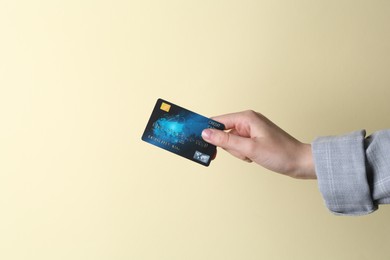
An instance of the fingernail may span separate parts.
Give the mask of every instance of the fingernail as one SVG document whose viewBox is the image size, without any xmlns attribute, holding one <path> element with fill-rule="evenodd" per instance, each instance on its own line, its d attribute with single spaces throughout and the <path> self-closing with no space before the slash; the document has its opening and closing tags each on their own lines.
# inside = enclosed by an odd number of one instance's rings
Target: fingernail
<svg viewBox="0 0 390 260">
<path fill-rule="evenodd" d="M 210 139 L 210 137 L 212 133 L 213 132 L 209 129 L 206 129 L 202 131 L 202 137 L 205 139 Z"/>
</svg>

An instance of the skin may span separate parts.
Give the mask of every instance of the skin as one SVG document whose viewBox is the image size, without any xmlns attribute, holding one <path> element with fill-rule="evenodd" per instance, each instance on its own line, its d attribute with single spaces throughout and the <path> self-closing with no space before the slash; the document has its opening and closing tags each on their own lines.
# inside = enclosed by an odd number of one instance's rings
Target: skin
<svg viewBox="0 0 390 260">
<path fill-rule="evenodd" d="M 300 142 L 279 127 L 263 115 L 251 110 L 234 113 L 213 117 L 213 119 L 225 125 L 226 129 L 225 131 L 214 129 L 205 129 L 202 133 L 202 139 L 223 149 L 239 159 L 249 162 L 254 162 L 272 171 L 286 175 L 298 179 L 316 179 L 316 175 L 313 160 L 311 145 Z"/>
</svg>

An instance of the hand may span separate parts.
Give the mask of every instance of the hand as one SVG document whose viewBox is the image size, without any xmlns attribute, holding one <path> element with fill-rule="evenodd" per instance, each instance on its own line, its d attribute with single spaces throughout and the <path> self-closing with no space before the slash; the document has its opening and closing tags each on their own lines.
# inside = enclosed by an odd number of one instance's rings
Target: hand
<svg viewBox="0 0 390 260">
<path fill-rule="evenodd" d="M 234 156 L 248 162 L 254 162 L 272 171 L 284 174 L 291 177 L 302 179 L 316 179 L 316 177 L 311 149 L 311 145 L 302 143 L 291 136 L 261 114 L 253 111 L 240 112 L 213 117 L 213 119 L 225 125 L 226 131 L 214 129 L 205 129 L 202 133 L 203 139 L 208 142 L 224 149 Z"/>
</svg>

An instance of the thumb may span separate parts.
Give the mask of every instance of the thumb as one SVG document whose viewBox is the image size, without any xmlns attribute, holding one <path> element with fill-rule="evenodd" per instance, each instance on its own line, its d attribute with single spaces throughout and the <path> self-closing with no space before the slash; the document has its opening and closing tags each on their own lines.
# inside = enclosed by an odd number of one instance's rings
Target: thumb
<svg viewBox="0 0 390 260">
<path fill-rule="evenodd" d="M 242 147 L 246 141 L 245 138 L 220 130 L 214 129 L 204 129 L 202 133 L 202 138 L 206 141 L 212 144 L 227 150 L 240 150 L 240 147 Z"/>
</svg>

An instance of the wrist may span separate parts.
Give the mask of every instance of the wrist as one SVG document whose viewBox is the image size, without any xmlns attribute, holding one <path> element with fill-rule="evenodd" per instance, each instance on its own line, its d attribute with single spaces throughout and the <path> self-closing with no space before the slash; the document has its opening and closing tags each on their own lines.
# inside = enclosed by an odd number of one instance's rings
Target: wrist
<svg viewBox="0 0 390 260">
<path fill-rule="evenodd" d="M 300 143 L 300 147 L 298 150 L 298 154 L 296 162 L 297 164 L 294 172 L 292 176 L 293 177 L 300 179 L 316 179 L 317 177 L 315 171 L 312 149 L 311 148 L 311 144 Z"/>
</svg>

